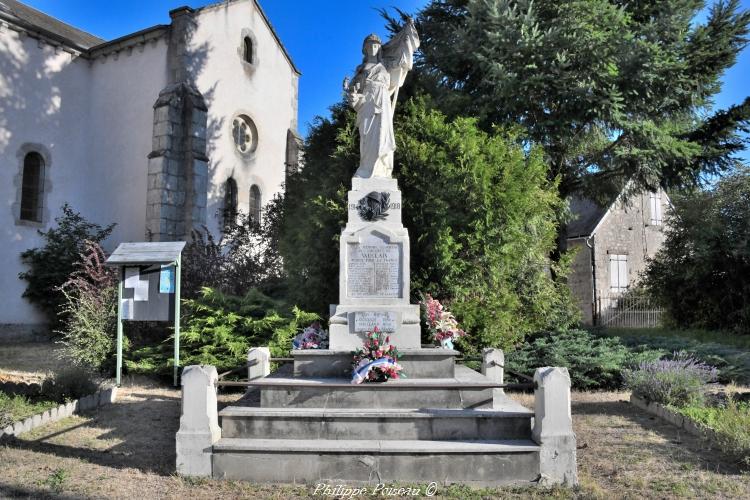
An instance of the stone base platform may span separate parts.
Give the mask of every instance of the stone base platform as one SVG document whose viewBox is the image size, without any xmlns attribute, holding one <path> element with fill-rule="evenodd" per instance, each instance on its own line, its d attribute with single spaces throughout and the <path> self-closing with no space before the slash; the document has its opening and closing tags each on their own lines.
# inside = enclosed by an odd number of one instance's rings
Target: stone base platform
<svg viewBox="0 0 750 500">
<path fill-rule="evenodd" d="M 493 394 L 492 383 L 488 378 L 461 365 L 456 365 L 455 376 L 451 378 L 407 378 L 378 383 L 350 384 L 351 378 L 300 378 L 271 376 L 255 383 L 261 390 L 261 406 L 267 408 L 292 407 L 303 408 L 489 408 L 493 407 Z"/>
<path fill-rule="evenodd" d="M 340 378 L 351 377 L 352 369 L 352 352 L 341 350 L 319 350 L 311 349 L 291 351 L 294 358 L 294 377 L 325 378 Z M 399 363 L 409 378 L 453 378 L 455 374 L 455 357 L 461 355 L 458 351 L 439 348 L 422 348 L 418 349 L 399 349 Z"/>
<path fill-rule="evenodd" d="M 539 478 L 539 446 L 530 440 L 483 440 L 467 441 L 315 439 L 309 439 L 250 439 L 222 438 L 213 447 L 213 476 L 217 478 L 250 480 L 256 482 L 285 483 L 378 484 L 398 481 L 402 482 L 423 483 L 433 481 L 443 484 L 457 482 L 479 486 L 488 486 L 512 484 L 529 484 Z"/>
<path fill-rule="evenodd" d="M 268 408 L 233 406 L 224 409 L 219 413 L 223 438 L 262 439 L 272 436 L 282 436 L 286 439 L 308 439 L 312 436 L 321 439 L 364 439 L 379 440 L 386 436 L 392 440 L 430 440 L 434 441 L 477 440 L 493 440 L 501 436 L 505 439 L 526 439 L 530 436 L 532 412 L 520 406 L 516 410 L 429 409 Z"/>
</svg>

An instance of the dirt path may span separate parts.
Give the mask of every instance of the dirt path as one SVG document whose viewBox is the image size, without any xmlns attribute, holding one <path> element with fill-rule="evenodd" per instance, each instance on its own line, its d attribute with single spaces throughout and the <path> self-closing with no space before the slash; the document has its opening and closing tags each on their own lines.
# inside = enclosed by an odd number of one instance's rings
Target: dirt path
<svg viewBox="0 0 750 500">
<path fill-rule="evenodd" d="M 179 424 L 179 391 L 143 383 L 122 388 L 118 403 L 91 415 L 73 417 L 36 430 L 0 447 L 0 497 L 67 498 L 307 498 L 312 491 L 304 487 L 284 486 L 259 486 L 241 482 L 184 479 L 174 475 L 174 436 Z M 706 449 L 703 443 L 671 426 L 656 420 L 627 403 L 625 393 L 574 393 L 573 412 L 579 447 L 578 456 L 581 487 L 575 490 L 504 489 L 475 490 L 459 487 L 443 488 L 440 493 L 451 498 L 536 497 L 575 498 L 740 498 L 750 493 L 750 476 L 741 474 L 713 450 Z M 521 395 L 520 400 L 528 405 L 531 398 Z"/>
</svg>

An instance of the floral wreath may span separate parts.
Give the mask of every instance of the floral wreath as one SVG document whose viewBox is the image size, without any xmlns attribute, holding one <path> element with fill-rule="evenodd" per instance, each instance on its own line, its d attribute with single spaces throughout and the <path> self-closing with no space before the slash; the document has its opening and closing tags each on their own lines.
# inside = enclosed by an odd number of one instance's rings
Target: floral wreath
<svg viewBox="0 0 750 500">
<path fill-rule="evenodd" d="M 397 379 L 406 375 L 402 372 L 402 366 L 398 363 L 399 353 L 397 348 L 390 343 L 390 336 L 380 331 L 377 326 L 372 331 L 367 333 L 367 337 L 362 347 L 353 352 L 352 368 L 353 366 L 352 384 L 358 384 L 364 382 L 384 382 L 390 379 Z"/>
</svg>

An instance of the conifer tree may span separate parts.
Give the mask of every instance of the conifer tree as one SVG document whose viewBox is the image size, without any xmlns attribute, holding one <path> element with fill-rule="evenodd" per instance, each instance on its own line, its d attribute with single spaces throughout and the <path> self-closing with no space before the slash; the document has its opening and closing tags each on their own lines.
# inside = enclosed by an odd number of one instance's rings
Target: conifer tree
<svg viewBox="0 0 750 500">
<path fill-rule="evenodd" d="M 720 91 L 722 74 L 735 63 L 738 53 L 746 46 L 750 11 L 741 10 L 738 0 L 716 1 L 703 24 L 694 22 L 705 3 L 698 0 L 654 0 L 650 1 L 592 0 L 434 0 L 416 16 L 422 51 L 412 88 L 427 88 L 445 113 L 476 116 L 487 130 L 495 124 L 521 124 L 530 140 L 544 149 L 549 179 L 560 178 L 559 189 L 563 197 L 579 191 L 604 199 L 628 185 L 632 190 L 697 186 L 707 177 L 730 171 L 739 164 L 737 153 L 745 147 L 750 111 L 750 99 L 724 110 L 712 110 L 712 99 Z"/>
</svg>

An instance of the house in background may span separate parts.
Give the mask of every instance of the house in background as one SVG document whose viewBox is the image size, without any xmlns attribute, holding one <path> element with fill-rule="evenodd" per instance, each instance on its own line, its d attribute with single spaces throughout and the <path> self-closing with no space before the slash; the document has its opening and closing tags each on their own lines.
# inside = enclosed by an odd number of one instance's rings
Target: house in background
<svg viewBox="0 0 750 500">
<path fill-rule="evenodd" d="M 570 200 L 570 207 L 574 217 L 567 227 L 567 241 L 569 250 L 576 250 L 569 279 L 569 285 L 581 308 L 583 324 L 588 325 L 602 325 L 610 310 L 622 307 L 619 297 L 638 280 L 640 274 L 645 268 L 648 259 L 653 257 L 663 244 L 664 236 L 664 216 L 671 205 L 667 196 L 662 190 L 630 196 L 626 199 L 621 195 L 609 204 L 599 204 L 590 199 L 575 197 Z"/>
<path fill-rule="evenodd" d="M 48 231 L 65 201 L 89 220 L 103 225 L 116 222 L 115 232 L 104 244 L 107 251 L 124 241 L 172 241 L 188 239 L 192 228 L 207 226 L 215 236 L 224 228 L 224 217 L 242 211 L 259 219 L 262 206 L 282 190 L 287 171 L 297 169 L 297 131 L 298 71 L 257 0 L 228 0 L 196 9 L 182 7 L 169 11 L 169 24 L 153 26 L 111 41 L 103 40 L 14 0 L 0 0 L 0 258 L 4 264 L 0 270 L 0 340 L 44 330 L 44 317 L 21 296 L 27 284 L 17 278 L 23 268 L 19 253 L 42 244 L 37 230 Z"/>
</svg>

